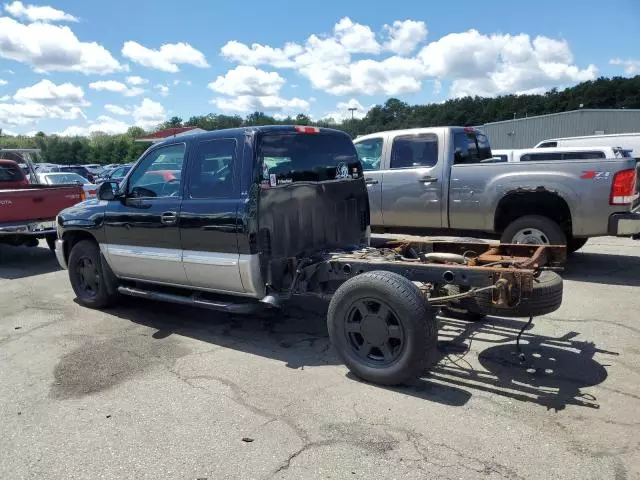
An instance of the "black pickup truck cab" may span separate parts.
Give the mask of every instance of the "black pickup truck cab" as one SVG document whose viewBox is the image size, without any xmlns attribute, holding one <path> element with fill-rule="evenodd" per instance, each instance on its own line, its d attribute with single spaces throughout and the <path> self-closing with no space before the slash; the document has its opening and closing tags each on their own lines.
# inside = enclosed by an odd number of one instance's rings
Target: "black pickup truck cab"
<svg viewBox="0 0 640 480">
<path fill-rule="evenodd" d="M 486 243 L 412 242 L 389 243 L 377 248 L 368 247 L 370 218 L 367 189 L 355 147 L 347 134 L 333 129 L 295 126 L 264 126 L 215 131 L 169 140 L 149 148 L 120 183 L 104 182 L 97 197 L 62 211 L 57 218 L 56 254 L 61 265 L 69 270 L 69 279 L 80 304 L 99 309 L 113 304 L 121 294 L 249 314 L 257 308 L 274 308 L 295 294 L 322 296 L 331 300 L 328 313 L 328 326 L 332 342 L 351 371 L 368 380 L 385 384 L 398 384 L 420 373 L 436 357 L 437 323 L 431 306 L 445 306 L 453 302 L 467 302 L 458 306 L 478 316 L 498 310 L 526 316 L 554 311 L 561 304 L 562 280 L 550 271 L 554 298 L 540 303 L 541 290 L 532 281 L 544 265 L 560 265 L 563 252 L 550 246 L 513 246 L 510 251 Z"/>
</svg>

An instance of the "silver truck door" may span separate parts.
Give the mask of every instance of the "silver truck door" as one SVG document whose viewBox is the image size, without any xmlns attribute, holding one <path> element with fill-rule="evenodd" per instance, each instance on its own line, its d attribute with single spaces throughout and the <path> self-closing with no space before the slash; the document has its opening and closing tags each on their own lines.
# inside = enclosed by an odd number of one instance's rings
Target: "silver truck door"
<svg viewBox="0 0 640 480">
<path fill-rule="evenodd" d="M 383 227 L 383 222 L 382 201 L 383 167 L 385 155 L 385 135 L 382 135 L 365 139 L 355 143 L 359 158 L 362 164 L 365 181 L 367 186 L 370 208 L 370 223 L 372 227 Z"/>
<path fill-rule="evenodd" d="M 439 147 L 437 134 L 431 133 L 419 133 L 417 134 L 400 134 L 389 138 L 390 146 L 389 164 L 384 166 L 388 169 L 381 172 L 384 177 L 382 188 L 382 208 L 385 227 L 436 228 L 442 228 L 442 178 L 443 162 L 438 160 L 443 145 Z"/>
</svg>

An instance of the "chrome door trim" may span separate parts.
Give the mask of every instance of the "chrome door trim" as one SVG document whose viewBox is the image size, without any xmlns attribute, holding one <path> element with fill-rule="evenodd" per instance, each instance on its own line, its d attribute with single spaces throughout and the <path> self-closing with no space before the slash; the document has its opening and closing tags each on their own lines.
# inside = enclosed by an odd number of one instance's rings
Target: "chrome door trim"
<svg viewBox="0 0 640 480">
<path fill-rule="evenodd" d="M 104 244 L 109 256 L 117 256 L 138 259 L 150 259 L 175 262 L 179 262 L 182 261 L 182 251 L 178 249 L 173 249 L 150 247 L 131 246 L 125 245 Z"/>
<path fill-rule="evenodd" d="M 183 262 L 188 263 L 212 265 L 213 266 L 223 266 L 227 267 L 232 266 L 237 266 L 239 263 L 239 254 L 235 254 L 212 252 L 195 251 L 187 250 L 183 250 L 182 254 L 183 256 Z"/>
</svg>

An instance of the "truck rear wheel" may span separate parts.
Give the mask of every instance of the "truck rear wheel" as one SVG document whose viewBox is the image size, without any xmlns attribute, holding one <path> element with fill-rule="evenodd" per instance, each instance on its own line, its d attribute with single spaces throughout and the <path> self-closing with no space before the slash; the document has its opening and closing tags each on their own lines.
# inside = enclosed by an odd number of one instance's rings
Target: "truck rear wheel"
<svg viewBox="0 0 640 480">
<path fill-rule="evenodd" d="M 105 272 L 101 261 L 99 249 L 95 242 L 88 240 L 82 240 L 74 245 L 69 256 L 68 264 L 69 276 L 72 287 L 77 297 L 78 302 L 83 306 L 95 309 L 102 309 L 112 305 L 118 294 L 111 293 L 108 283 L 113 280 L 108 278 L 109 272 Z"/>
<path fill-rule="evenodd" d="M 505 229 L 501 237 L 501 242 L 509 244 L 537 244 L 560 245 L 567 245 L 567 237 L 559 224 L 547 217 L 538 215 L 526 215 L 512 221 Z"/>
<path fill-rule="evenodd" d="M 384 271 L 372 271 L 355 276 L 340 286 L 333 296 L 328 309 L 327 324 L 330 338 L 339 355 L 351 372 L 363 379 L 377 384 L 390 385 L 401 384 L 416 377 L 437 360 L 437 319 L 421 292 L 410 280 L 396 273 Z"/>
</svg>

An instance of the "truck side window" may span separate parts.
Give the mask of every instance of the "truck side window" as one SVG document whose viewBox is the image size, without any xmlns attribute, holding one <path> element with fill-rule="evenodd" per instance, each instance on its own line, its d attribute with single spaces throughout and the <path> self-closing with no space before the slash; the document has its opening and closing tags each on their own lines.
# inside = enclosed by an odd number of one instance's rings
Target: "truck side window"
<svg viewBox="0 0 640 480">
<path fill-rule="evenodd" d="M 155 198 L 180 196 L 180 190 L 182 166 L 184 160 L 185 144 L 178 144 L 159 148 L 152 151 L 142 159 L 130 177 L 127 191 L 130 196 L 136 198 Z"/>
<path fill-rule="evenodd" d="M 546 143 L 542 143 L 538 148 L 553 148 L 557 147 L 557 142 L 544 142 Z"/>
<path fill-rule="evenodd" d="M 383 144 L 383 138 L 371 138 L 354 144 L 355 145 L 363 170 L 376 170 L 380 169 L 381 163 Z"/>
<path fill-rule="evenodd" d="M 535 153 L 523 155 L 520 159 L 521 162 L 532 161 L 554 161 L 561 160 L 561 153 Z"/>
<path fill-rule="evenodd" d="M 200 142 L 195 153 L 193 163 L 190 168 L 188 184 L 190 198 L 199 199 L 221 197 L 233 193 L 233 179 L 234 165 L 236 158 L 236 139 L 219 139 Z"/>
<path fill-rule="evenodd" d="M 438 147 L 437 136 L 433 134 L 421 134 L 417 135 L 402 135 L 394 138 L 391 153 L 391 160 L 390 169 L 425 167 L 431 167 L 436 165 L 438 161 Z"/>
</svg>

